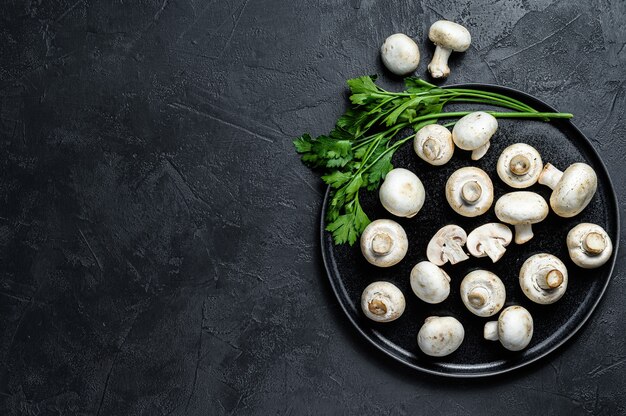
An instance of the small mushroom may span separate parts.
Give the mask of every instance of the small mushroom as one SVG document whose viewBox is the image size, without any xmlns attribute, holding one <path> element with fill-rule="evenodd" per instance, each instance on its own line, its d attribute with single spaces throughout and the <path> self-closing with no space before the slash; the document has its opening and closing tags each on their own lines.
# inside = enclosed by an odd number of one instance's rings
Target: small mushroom
<svg viewBox="0 0 626 416">
<path fill-rule="evenodd" d="M 563 173 L 551 164 L 547 163 L 539 177 L 538 183 L 549 186 L 553 191 L 550 198 L 550 205 L 555 213 L 562 217 L 569 218 L 577 215 L 588 205 L 595 193 L 597 188 L 597 177 L 595 171 L 588 165 L 584 163 L 575 163 L 570 165 Z"/>
<path fill-rule="evenodd" d="M 454 144 L 452 140 L 452 133 L 444 126 L 436 124 L 430 124 L 417 131 L 414 140 L 414 150 L 419 157 L 428 163 L 435 166 L 445 165 L 452 157 L 454 152 Z"/>
<path fill-rule="evenodd" d="M 386 38 L 380 49 L 381 58 L 386 68 L 391 72 L 397 75 L 406 75 L 416 70 L 420 60 L 420 54 L 418 46 L 411 38 L 404 34 L 400 33 L 396 33 Z"/>
<path fill-rule="evenodd" d="M 467 50 L 471 43 L 471 36 L 468 30 L 464 27 L 456 23 L 444 20 L 440 20 L 432 24 L 429 31 L 429 38 L 436 46 L 432 60 L 428 66 L 428 70 L 433 78 L 446 78 L 450 72 L 448 61 L 450 55 L 453 51 L 458 52 L 463 52 Z"/>
<path fill-rule="evenodd" d="M 498 123 L 495 117 L 486 112 L 478 111 L 466 115 L 457 121 L 452 132 L 452 137 L 454 142 L 460 149 L 472 151 L 471 160 L 478 160 L 483 157 L 489 148 L 491 138 L 495 133 L 498 127 Z"/>
<path fill-rule="evenodd" d="M 519 274 L 519 280 L 520 286 L 524 294 L 532 301 L 539 304 L 551 304 L 559 300 L 564 294 L 567 288 L 568 282 L 568 274 L 567 269 L 563 262 L 555 256 L 547 253 L 541 253 L 529 257 L 523 264 Z"/>
<path fill-rule="evenodd" d="M 492 183 L 489 177 L 483 170 L 475 167 L 463 167 L 454 172 L 447 181 L 445 190 L 447 200 L 452 209 L 459 214 L 468 217 L 475 217 L 483 214 L 492 206 L 494 192 Z"/>
<path fill-rule="evenodd" d="M 478 227 L 471 232 L 467 238 L 467 246 L 469 253 L 478 258 L 489 256 L 493 263 L 497 262 L 504 254 L 508 245 L 512 240 L 512 232 L 506 225 L 499 223 L 489 223 Z"/>
<path fill-rule="evenodd" d="M 612 240 L 601 226 L 590 223 L 581 223 L 570 230 L 566 239 L 570 257 L 575 264 L 581 268 L 590 269 L 599 267 L 605 264 L 609 259 L 613 251 Z"/>
<path fill-rule="evenodd" d="M 504 309 L 501 313 L 497 321 L 487 322 L 484 327 L 484 338 L 491 341 L 500 341 L 504 348 L 513 351 L 519 351 L 527 347 L 532 338 L 533 332 L 533 319 L 529 312 L 521 306 L 511 306 Z"/>
<path fill-rule="evenodd" d="M 535 193 L 526 191 L 518 191 L 505 194 L 496 201 L 495 211 L 496 215 L 500 221 L 513 225 L 515 229 L 515 244 L 523 244 L 533 238 L 532 224 L 535 224 L 545 219 L 548 214 L 549 208 L 543 197 Z"/>
<path fill-rule="evenodd" d="M 448 296 L 450 292 L 450 278 L 448 274 L 433 263 L 426 261 L 422 261 L 414 266 L 410 274 L 410 281 L 411 287 L 416 296 L 423 301 L 432 304 L 442 303 Z"/>
<path fill-rule="evenodd" d="M 543 163 L 540 155 L 536 149 L 528 144 L 520 143 L 516 143 L 504 149 L 499 158 L 497 164 L 497 172 L 502 181 L 514 188 L 526 188 L 536 183 L 543 168 Z"/>
<path fill-rule="evenodd" d="M 429 242 L 427 248 L 427 257 L 430 262 L 440 267 L 449 261 L 453 265 L 469 258 L 463 249 L 467 238 L 466 232 L 460 227 L 456 225 L 448 225 L 441 228 L 432 238 Z"/>
<path fill-rule="evenodd" d="M 493 273 L 483 270 L 475 270 L 466 275 L 461 283 L 460 290 L 462 301 L 469 311 L 478 316 L 483 317 L 488 317 L 493 315 L 500 311 L 504 304 L 506 296 L 506 291 L 503 282 Z"/>
<path fill-rule="evenodd" d="M 402 227 L 394 221 L 387 219 L 380 219 L 372 222 L 366 227 L 361 236 L 360 243 L 362 253 L 368 262 L 379 267 L 390 267 L 401 261 L 406 255 L 408 248 L 408 239 L 406 233 Z"/>
<path fill-rule="evenodd" d="M 406 305 L 404 296 L 400 290 L 396 286 L 389 282 L 382 281 L 378 281 L 367 286 L 364 290 L 361 297 L 361 307 L 365 315 L 370 319 L 377 322 L 388 322 L 396 320 L 403 314 Z"/>
<path fill-rule="evenodd" d="M 457 350 L 463 341 L 465 332 L 463 326 L 457 319 L 447 316 L 445 317 L 431 316 L 426 319 L 417 336 L 418 345 L 422 352 L 430 356 L 437 357 L 447 356 Z"/>
<path fill-rule="evenodd" d="M 418 177 L 412 172 L 406 169 L 400 168 L 396 168 L 387 173 L 379 191 L 379 197 L 384 208 L 392 214 L 401 217 L 411 218 L 417 214 L 424 204 L 425 196 L 425 191 L 422 183 Z"/>
</svg>

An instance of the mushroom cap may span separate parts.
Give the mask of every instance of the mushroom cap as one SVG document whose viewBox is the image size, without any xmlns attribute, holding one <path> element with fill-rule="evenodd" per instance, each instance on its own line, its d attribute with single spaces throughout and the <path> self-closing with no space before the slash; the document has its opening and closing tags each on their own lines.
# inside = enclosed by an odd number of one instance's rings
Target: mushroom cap
<svg viewBox="0 0 626 416">
<path fill-rule="evenodd" d="M 394 265 L 401 261 L 406 255 L 408 248 L 408 239 L 406 233 L 400 224 L 392 220 L 386 219 L 380 219 L 372 222 L 366 227 L 361 236 L 360 243 L 362 253 L 368 262 L 379 267 L 389 267 Z"/>
<path fill-rule="evenodd" d="M 414 150 L 419 157 L 431 165 L 438 166 L 445 164 L 452 158 L 454 151 L 454 144 L 452 140 L 452 135 L 449 129 L 441 125 L 435 124 L 430 124 L 417 131 L 414 140 Z"/>
<path fill-rule="evenodd" d="M 465 260 L 468 258 L 462 250 L 462 246 L 465 245 L 467 238 L 466 232 L 460 227 L 456 225 L 448 225 L 443 227 L 432 237 L 427 246 L 427 257 L 430 262 L 437 266 L 441 266 L 449 261 L 453 264 L 457 262 Z M 448 256 L 460 251 L 460 253 L 456 253 L 457 259 L 450 259 Z M 454 252 L 450 254 L 447 250 Z"/>
<path fill-rule="evenodd" d="M 471 36 L 468 30 L 462 25 L 450 21 L 440 20 L 432 24 L 429 31 L 429 38 L 435 45 L 458 52 L 462 52 L 467 50 L 471 43 Z"/>
<path fill-rule="evenodd" d="M 511 306 L 504 309 L 500 315 L 498 321 L 498 338 L 503 346 L 507 349 L 513 351 L 519 351 L 527 347 L 532 338 L 533 332 L 533 319 L 529 312 L 521 306 Z"/>
<path fill-rule="evenodd" d="M 468 217 L 475 217 L 483 214 L 492 206 L 494 192 L 492 183 L 488 175 L 481 169 L 474 167 L 463 167 L 454 172 L 447 181 L 446 186 L 446 198 L 452 209 L 459 214 Z"/>
<path fill-rule="evenodd" d="M 425 190 L 423 185 L 419 178 L 412 172 L 406 169 L 400 168 L 396 168 L 388 172 L 379 190 L 379 196 L 382 204 L 388 212 L 396 216 L 410 218 L 416 215 L 423 206 L 425 199 Z"/>
<path fill-rule="evenodd" d="M 499 158 L 497 164 L 497 172 L 502 181 L 514 188 L 526 188 L 536 183 L 543 168 L 543 163 L 539 152 L 533 147 L 527 144 L 521 143 L 516 143 L 504 149 Z"/>
<path fill-rule="evenodd" d="M 502 196 L 496 201 L 495 210 L 496 215 L 500 221 L 513 225 L 526 224 L 535 224 L 545 219 L 549 211 L 548 205 L 543 197 L 537 193 L 525 191 L 515 191 Z"/>
<path fill-rule="evenodd" d="M 410 281 L 411 287 L 416 296 L 425 302 L 435 304 L 443 302 L 448 296 L 450 292 L 450 278 L 448 274 L 433 263 L 426 261 L 422 261 L 414 266 L 410 274 Z"/>
<path fill-rule="evenodd" d="M 547 253 L 540 253 L 532 256 L 527 259 L 522 266 L 519 273 L 519 280 L 520 286 L 524 294 L 532 301 L 539 304 L 551 304 L 559 300 L 565 293 L 568 283 L 568 273 L 565 264 L 555 256 Z M 550 272 L 558 271 L 558 281 L 547 283 L 548 279 L 551 278 Z"/>
<path fill-rule="evenodd" d="M 504 284 L 495 274 L 485 270 L 475 270 L 466 275 L 461 283 L 460 290 L 462 301 L 469 311 L 478 316 L 483 317 L 488 317 L 493 315 L 500 311 L 504 304 L 506 296 L 506 292 Z"/>
<path fill-rule="evenodd" d="M 550 205 L 555 213 L 562 217 L 569 218 L 578 215 L 589 203 L 593 197 L 597 189 L 597 177 L 595 172 L 592 167 L 584 163 L 574 163 L 567 168 L 563 173 L 563 175 L 551 194 L 550 201 Z"/>
<path fill-rule="evenodd" d="M 456 351 L 463 341 L 464 337 L 464 329 L 461 323 L 456 319 L 452 317 L 443 317 L 431 316 L 426 319 L 417 336 L 418 347 L 427 355 L 435 357 L 440 357 L 448 355 Z"/>
<path fill-rule="evenodd" d="M 452 137 L 454 142 L 460 149 L 467 150 L 475 150 L 487 144 L 498 128 L 498 123 L 495 117 L 486 112 L 478 111 L 466 115 L 457 121 L 452 130 Z"/>
<path fill-rule="evenodd" d="M 506 247 L 511 243 L 513 235 L 509 227 L 500 223 L 488 223 L 474 229 L 468 236 L 466 244 L 469 252 L 475 257 L 479 258 L 489 256 L 494 263 L 501 258 L 505 251 L 504 247 Z"/>
<path fill-rule="evenodd" d="M 361 307 L 364 313 L 368 318 L 377 322 L 389 322 L 397 319 L 403 314 L 406 305 L 404 296 L 400 290 L 396 286 L 389 282 L 379 281 L 370 284 L 364 290 L 361 297 Z"/>
<path fill-rule="evenodd" d="M 590 269 L 599 267 L 605 264 L 610 258 L 613 251 L 612 240 L 601 226 L 590 223 L 581 223 L 572 228 L 569 232 L 566 239 L 569 255 L 573 262 L 581 268 Z"/>
<path fill-rule="evenodd" d="M 411 38 L 404 34 L 400 33 L 396 33 L 386 38 L 380 49 L 381 58 L 386 68 L 393 73 L 397 75 L 404 75 L 415 71 L 419 65 L 420 57 L 419 47 Z"/>
</svg>

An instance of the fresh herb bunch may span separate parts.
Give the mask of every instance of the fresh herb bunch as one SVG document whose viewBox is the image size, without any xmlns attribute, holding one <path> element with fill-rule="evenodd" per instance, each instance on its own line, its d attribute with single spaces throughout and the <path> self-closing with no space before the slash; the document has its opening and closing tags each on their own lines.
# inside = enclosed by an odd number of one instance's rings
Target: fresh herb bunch
<svg viewBox="0 0 626 416">
<path fill-rule="evenodd" d="M 541 113 L 521 102 L 505 95 L 474 89 L 450 88 L 443 89 L 418 78 L 410 77 L 405 79 L 405 92 L 389 92 L 375 84 L 376 76 L 364 76 L 348 80 L 351 105 L 345 113 L 337 120 L 335 128 L 328 134 L 313 138 L 307 133 L 294 140 L 295 148 L 306 165 L 321 172 L 323 181 L 331 187 L 330 204 L 327 210 L 327 230 L 332 233 L 335 244 L 349 243 L 353 245 L 370 221 L 359 202 L 359 191 L 363 188 L 372 191 L 377 189 L 387 173 L 393 169 L 392 158 L 395 151 L 405 143 L 413 138 L 418 130 L 443 118 L 459 118 L 472 112 L 469 111 L 444 112 L 443 108 L 449 103 L 472 103 L 503 107 L 514 111 L 502 112 L 486 111 L 497 118 L 518 118 L 548 120 L 556 118 L 572 118 L 571 113 Z M 398 139 L 399 133 L 408 128 L 413 129 L 413 134 Z M 447 128 L 455 123 L 446 124 Z"/>
</svg>

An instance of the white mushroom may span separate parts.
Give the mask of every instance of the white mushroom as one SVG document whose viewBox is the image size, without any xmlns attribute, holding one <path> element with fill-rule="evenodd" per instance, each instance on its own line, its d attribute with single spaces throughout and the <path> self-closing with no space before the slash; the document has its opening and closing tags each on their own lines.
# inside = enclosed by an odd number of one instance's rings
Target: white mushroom
<svg viewBox="0 0 626 416">
<path fill-rule="evenodd" d="M 581 223 L 570 230 L 566 240 L 570 258 L 577 266 L 587 269 L 597 268 L 605 264 L 609 259 L 613 251 L 612 240 L 601 226 L 589 223 Z"/>
<path fill-rule="evenodd" d="M 462 248 L 466 242 L 467 236 L 464 230 L 460 227 L 456 225 L 448 225 L 441 228 L 432 238 L 429 242 L 427 248 L 427 257 L 430 262 L 438 266 L 442 266 L 449 261 L 453 265 L 465 260 L 469 258 Z"/>
<path fill-rule="evenodd" d="M 433 78 L 446 78 L 450 72 L 448 61 L 451 52 L 463 52 L 468 49 L 471 43 L 471 36 L 468 30 L 461 25 L 449 21 L 441 20 L 431 25 L 429 32 L 429 38 L 436 46 L 435 52 L 431 62 L 428 66 L 428 70 Z"/>
<path fill-rule="evenodd" d="M 504 348 L 513 351 L 519 351 L 527 347 L 532 338 L 533 332 L 533 319 L 529 312 L 524 308 L 520 306 L 511 306 L 504 309 L 500 315 L 497 321 L 487 322 L 484 327 L 484 338 L 488 340 L 495 341 L 499 340 Z"/>
<path fill-rule="evenodd" d="M 495 133 L 498 127 L 498 123 L 495 117 L 486 112 L 478 111 L 466 115 L 457 121 L 452 132 L 453 141 L 460 149 L 472 151 L 471 160 L 479 160 L 488 151 L 490 144 L 490 139 Z"/>
<path fill-rule="evenodd" d="M 533 192 L 520 191 L 505 194 L 499 198 L 495 206 L 495 211 L 496 215 L 500 221 L 513 225 L 515 228 L 515 244 L 523 244 L 533 238 L 532 224 L 535 224 L 544 220 L 548 214 L 548 206 L 543 197 Z"/>
<path fill-rule="evenodd" d="M 513 238 L 513 234 L 510 228 L 503 224 L 497 222 L 493 222 L 476 228 L 467 236 L 467 248 L 472 256 L 477 257 L 484 257 L 488 256 L 494 263 L 501 259 L 506 251 L 506 246 L 508 246 Z"/>
<path fill-rule="evenodd" d="M 450 278 L 448 274 L 433 263 L 426 261 L 422 261 L 414 266 L 410 274 L 410 281 L 411 287 L 416 296 L 425 302 L 435 304 L 443 302 L 448 296 L 450 292 Z"/>
<path fill-rule="evenodd" d="M 446 198 L 452 209 L 459 214 L 468 217 L 475 217 L 483 214 L 492 206 L 494 193 L 492 182 L 486 173 L 481 169 L 474 167 L 463 167 L 454 172 L 447 181 L 445 190 Z"/>
<path fill-rule="evenodd" d="M 524 294 L 532 301 L 539 304 L 551 304 L 559 300 L 564 294 L 567 288 L 568 282 L 568 274 L 567 269 L 563 262 L 553 255 L 545 253 L 540 253 L 530 257 L 525 261 L 520 270 L 519 277 L 520 286 Z"/>
<path fill-rule="evenodd" d="M 396 33 L 386 38 L 380 49 L 381 56 L 383 63 L 388 70 L 397 75 L 406 75 L 416 70 L 420 60 L 420 54 L 418 46 L 411 38 L 404 34 L 400 33 Z"/>
<path fill-rule="evenodd" d="M 368 318 L 377 322 L 388 322 L 396 320 L 403 314 L 406 305 L 404 296 L 400 290 L 396 286 L 391 283 L 383 281 L 379 281 L 371 284 L 366 287 L 362 294 L 361 301 L 361 307 L 364 313 Z"/>
<path fill-rule="evenodd" d="M 469 311 L 478 316 L 483 317 L 491 316 L 500 311 L 504 304 L 506 296 L 506 291 L 503 282 L 493 273 L 483 270 L 475 270 L 466 275 L 461 283 L 460 290 L 462 301 Z"/>
<path fill-rule="evenodd" d="M 435 357 L 440 357 L 448 355 L 457 350 L 463 341 L 465 332 L 461 323 L 456 319 L 452 317 L 445 317 L 431 316 L 426 319 L 417 336 L 418 347 L 427 355 Z"/>
<path fill-rule="evenodd" d="M 372 222 L 365 228 L 360 240 L 361 251 L 368 262 L 376 266 L 383 267 L 389 267 L 394 265 L 401 261 L 407 253 L 408 247 L 408 241 L 406 233 L 402 227 L 394 221 L 386 219 L 380 219 Z"/>
<path fill-rule="evenodd" d="M 528 144 L 520 143 L 516 143 L 504 149 L 499 158 L 497 164 L 497 172 L 502 181 L 514 188 L 526 188 L 536 183 L 543 168 L 543 163 L 540 155 L 536 149 Z"/>
<path fill-rule="evenodd" d="M 414 140 L 414 150 L 419 157 L 428 163 L 435 166 L 445 165 L 452 157 L 454 152 L 454 144 L 452 140 L 452 133 L 444 126 L 436 124 L 430 124 L 417 131 Z"/>
<path fill-rule="evenodd" d="M 418 177 L 412 172 L 406 169 L 400 168 L 396 168 L 387 173 L 379 191 L 379 196 L 382 204 L 387 211 L 396 216 L 410 218 L 416 215 L 423 206 L 425 198 L 425 191 L 422 183 Z"/>
<path fill-rule="evenodd" d="M 550 205 L 555 213 L 560 216 L 567 218 L 572 217 L 580 213 L 589 203 L 595 194 L 597 187 L 597 177 L 595 171 L 589 165 L 582 163 L 575 163 L 569 166 L 563 173 L 551 164 L 547 162 L 538 180 L 539 183 L 550 187 L 553 191 L 550 198 Z"/>
</svg>

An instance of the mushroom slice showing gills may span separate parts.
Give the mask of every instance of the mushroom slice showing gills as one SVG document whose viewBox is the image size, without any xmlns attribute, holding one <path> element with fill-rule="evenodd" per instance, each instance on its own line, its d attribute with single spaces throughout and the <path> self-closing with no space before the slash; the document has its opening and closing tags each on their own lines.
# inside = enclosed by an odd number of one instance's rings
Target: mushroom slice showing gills
<svg viewBox="0 0 626 416">
<path fill-rule="evenodd" d="M 589 165 L 582 163 L 574 163 L 562 172 L 551 164 L 547 162 L 538 180 L 539 183 L 550 187 L 553 191 L 550 198 L 550 205 L 555 213 L 562 217 L 569 218 L 578 215 L 589 203 L 595 194 L 597 187 L 597 177 L 595 171 Z"/>
<path fill-rule="evenodd" d="M 368 318 L 377 322 L 389 322 L 397 319 L 403 314 L 406 305 L 404 296 L 400 290 L 396 286 L 391 283 L 383 281 L 379 281 L 371 284 L 366 287 L 362 294 L 361 301 L 361 309 Z"/>
<path fill-rule="evenodd" d="M 438 166 L 446 164 L 452 158 L 454 151 L 454 145 L 451 132 L 445 127 L 437 124 L 430 124 L 417 131 L 414 140 L 414 150 L 419 157 L 431 165 Z"/>
<path fill-rule="evenodd" d="M 483 270 L 475 270 L 466 275 L 461 284 L 460 289 L 462 301 L 469 311 L 478 316 L 483 317 L 488 317 L 493 315 L 500 311 L 504 304 L 506 296 L 506 291 L 503 282 L 493 273 Z"/>
<path fill-rule="evenodd" d="M 590 223 L 581 223 L 571 229 L 567 236 L 567 245 L 570 257 L 575 264 L 581 268 L 590 269 L 599 267 L 605 264 L 609 259 L 613 251 L 613 245 L 611 240 L 607 233 L 601 226 Z"/>
<path fill-rule="evenodd" d="M 504 254 L 508 245 L 512 240 L 512 232 L 506 225 L 499 223 L 489 223 L 478 227 L 471 232 L 467 238 L 467 249 L 473 256 L 479 258 L 489 256 L 493 263 L 497 262 Z"/>
<path fill-rule="evenodd" d="M 499 158 L 497 164 L 497 172 L 502 181 L 514 188 L 526 188 L 536 183 L 543 168 L 543 164 L 539 152 L 531 146 L 523 143 L 516 143 L 504 149 Z"/>
<path fill-rule="evenodd" d="M 453 210 L 459 214 L 468 217 L 474 217 L 484 214 L 491 206 L 493 202 L 493 185 L 487 174 L 481 169 L 474 167 L 463 167 L 454 172 L 447 181 L 445 191 L 447 201 Z"/>
<path fill-rule="evenodd" d="M 444 20 L 440 20 L 432 24 L 429 31 L 429 38 L 436 46 L 432 60 L 428 66 L 428 70 L 433 78 L 446 78 L 450 72 L 448 61 L 450 55 L 453 51 L 458 52 L 463 52 L 468 49 L 471 43 L 471 36 L 468 30 L 464 27 L 456 23 Z"/>
<path fill-rule="evenodd" d="M 426 319 L 417 336 L 418 347 L 427 355 L 435 357 L 440 357 L 448 355 L 457 350 L 462 343 L 465 335 L 463 325 L 456 319 L 452 317 L 445 317 L 431 316 Z"/>
<path fill-rule="evenodd" d="M 423 301 L 432 304 L 442 303 L 448 296 L 450 292 L 450 278 L 448 274 L 433 263 L 427 261 L 423 261 L 414 266 L 410 274 L 410 281 L 411 287 L 416 296 Z"/>
<path fill-rule="evenodd" d="M 431 239 L 427 247 L 427 257 L 430 262 L 440 267 L 449 261 L 453 265 L 469 258 L 463 249 L 467 239 L 466 232 L 460 227 L 456 225 L 448 225 L 441 228 Z"/>
<path fill-rule="evenodd" d="M 408 239 L 405 231 L 399 224 L 394 221 L 386 219 L 372 221 L 365 229 L 360 240 L 360 245 L 362 253 L 367 261 L 372 264 L 379 267 L 390 267 L 401 261 L 406 255 L 408 248 Z"/>
<path fill-rule="evenodd" d="M 543 197 L 536 193 L 525 191 L 518 191 L 505 194 L 496 201 L 495 211 L 496 215 L 500 221 L 501 221 L 515 226 L 515 244 L 523 244 L 533 238 L 532 225 L 542 221 L 547 217 L 549 210 L 548 206 Z"/>
<path fill-rule="evenodd" d="M 551 304 L 559 300 L 564 294 L 567 288 L 568 282 L 568 274 L 567 269 L 563 262 L 555 256 L 547 253 L 539 253 L 528 258 L 521 267 L 519 275 L 519 280 L 520 286 L 524 294 L 532 301 L 539 304 Z"/>
<path fill-rule="evenodd" d="M 504 309 L 500 315 L 497 321 L 487 322 L 484 327 L 484 338 L 488 340 L 495 341 L 499 340 L 503 347 L 511 351 L 520 351 L 528 346 L 532 338 L 534 329 L 533 318 L 527 310 L 521 306 L 511 306 Z"/>
<path fill-rule="evenodd" d="M 425 200 L 425 191 L 422 183 L 418 177 L 412 172 L 406 169 L 400 168 L 396 168 L 387 173 L 379 191 L 379 197 L 382 204 L 387 211 L 396 216 L 410 218 L 416 215 L 421 209 Z"/>
<path fill-rule="evenodd" d="M 457 121 L 452 131 L 453 140 L 457 147 L 463 150 L 472 150 L 471 160 L 478 160 L 484 156 L 490 146 L 490 139 L 495 133 L 498 127 L 498 123 L 495 117 L 486 112 L 478 111 L 466 115 Z"/>
</svg>

